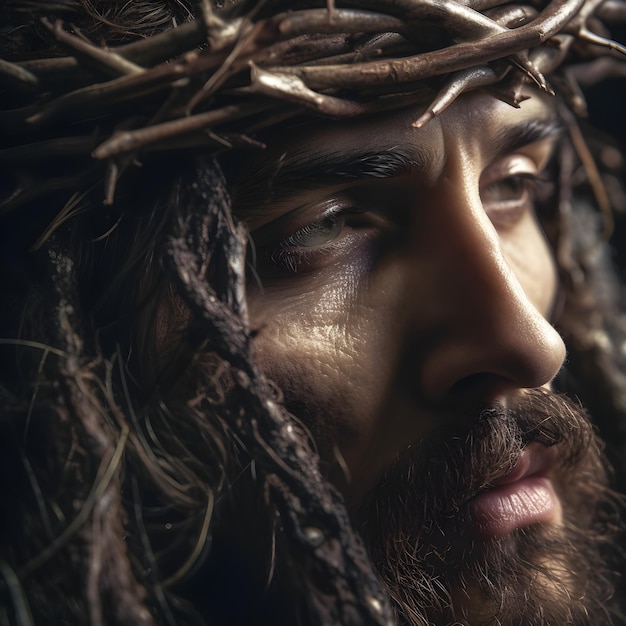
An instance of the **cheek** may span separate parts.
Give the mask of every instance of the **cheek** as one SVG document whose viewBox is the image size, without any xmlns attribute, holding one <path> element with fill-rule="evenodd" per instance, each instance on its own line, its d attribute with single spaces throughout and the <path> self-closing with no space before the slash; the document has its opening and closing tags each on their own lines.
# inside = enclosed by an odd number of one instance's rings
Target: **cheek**
<svg viewBox="0 0 626 626">
<path fill-rule="evenodd" d="M 336 272 L 324 273 L 315 278 L 301 277 L 295 294 L 289 288 L 273 286 L 260 293 L 254 290 L 248 295 L 252 325 L 258 331 L 253 345 L 257 361 L 267 376 L 277 383 L 284 395 L 287 407 L 304 420 L 318 438 L 320 433 L 338 443 L 342 448 L 364 433 L 374 419 L 374 410 L 383 394 L 384 383 L 380 375 L 380 351 L 377 328 L 379 323 L 363 297 L 365 278 L 349 266 Z"/>
<path fill-rule="evenodd" d="M 540 227 L 534 216 L 530 215 L 522 221 L 511 235 L 502 238 L 502 248 L 507 261 L 514 272 L 527 297 L 535 307 L 546 319 L 550 317 L 557 290 L 557 278 L 556 267 L 552 253 Z"/>
</svg>

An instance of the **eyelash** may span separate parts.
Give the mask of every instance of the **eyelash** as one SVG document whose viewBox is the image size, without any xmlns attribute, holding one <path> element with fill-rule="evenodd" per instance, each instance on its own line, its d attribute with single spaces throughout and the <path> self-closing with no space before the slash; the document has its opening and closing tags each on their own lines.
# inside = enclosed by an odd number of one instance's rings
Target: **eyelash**
<svg viewBox="0 0 626 626">
<path fill-rule="evenodd" d="M 341 234 L 347 229 L 357 229 L 360 224 L 359 217 L 363 215 L 364 211 L 352 208 L 345 208 L 337 207 L 326 213 L 322 218 L 304 226 L 281 240 L 276 246 L 266 250 L 266 258 L 270 264 L 294 274 L 308 268 L 314 269 L 315 262 L 321 255 L 326 256 L 345 244 L 344 240 L 347 236 Z M 330 240 L 319 244 L 307 245 L 303 243 L 303 238 L 323 232 L 325 228 L 330 230 Z M 351 217 L 354 221 L 350 222 Z"/>
<path fill-rule="evenodd" d="M 305 252 L 299 248 L 288 249 L 285 247 L 279 247 L 270 251 L 269 250 L 267 257 L 270 263 L 291 273 L 298 273 L 303 264 L 310 261 L 311 252 Z"/>
<path fill-rule="evenodd" d="M 491 184 L 481 191 L 481 195 L 486 211 L 496 226 L 505 227 L 515 225 L 529 208 L 536 209 L 538 197 L 545 197 L 553 185 L 553 181 L 545 169 L 538 173 L 521 173 L 502 178 Z M 508 183 L 513 187 L 513 197 L 495 201 L 488 198 L 489 190 L 495 191 Z"/>
<path fill-rule="evenodd" d="M 374 211 L 338 206 L 329 210 L 319 219 L 296 230 L 276 243 L 265 246 L 263 257 L 268 269 L 291 274 L 315 270 L 317 261 L 325 259 L 345 246 L 350 244 L 350 232 L 364 229 L 375 226 Z M 554 184 L 548 171 L 546 169 L 538 173 L 520 173 L 505 177 L 490 184 L 483 191 L 496 188 L 512 181 L 521 187 L 520 199 L 505 200 L 500 202 L 500 207 L 492 207 L 492 219 L 504 227 L 514 224 L 530 206 L 534 206 L 536 195 L 543 194 L 545 187 Z M 303 238 L 313 236 L 327 228 L 331 233 L 334 227 L 337 233 L 328 241 L 312 245 L 303 244 Z"/>
</svg>

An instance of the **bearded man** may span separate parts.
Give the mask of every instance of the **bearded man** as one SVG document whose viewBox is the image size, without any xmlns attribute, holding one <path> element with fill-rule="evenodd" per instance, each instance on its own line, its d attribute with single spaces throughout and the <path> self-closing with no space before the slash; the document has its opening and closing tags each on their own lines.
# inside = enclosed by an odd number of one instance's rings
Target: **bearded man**
<svg viewBox="0 0 626 626">
<path fill-rule="evenodd" d="M 607 141 L 585 142 L 576 117 L 585 107 L 577 82 L 621 72 L 622 47 L 607 38 L 606 24 L 626 18 L 625 4 L 612 0 L 556 0 L 534 4 L 441 1 L 237 2 L 222 8 L 207 2 L 8 2 L 2 10 L 3 135 L 1 376 L 2 410 L 2 624 L 356 624 L 591 625 L 622 623 L 616 581 L 620 498 L 611 491 L 600 429 L 619 471 L 626 411 L 619 290 L 604 241 L 613 206 L 621 206 L 620 153 Z"/>
</svg>

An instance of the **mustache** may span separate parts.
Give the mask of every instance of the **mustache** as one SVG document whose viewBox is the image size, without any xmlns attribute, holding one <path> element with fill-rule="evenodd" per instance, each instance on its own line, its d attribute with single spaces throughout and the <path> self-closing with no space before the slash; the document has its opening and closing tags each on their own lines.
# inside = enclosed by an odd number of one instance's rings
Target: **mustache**
<svg viewBox="0 0 626 626">
<path fill-rule="evenodd" d="M 564 396 L 545 389 L 527 390 L 515 403 L 507 407 L 499 406 L 488 407 L 459 421 L 438 428 L 426 438 L 405 450 L 385 473 L 356 513 L 357 524 L 368 543 L 378 544 L 391 534 L 418 537 L 441 530 L 448 520 L 455 518 L 465 503 L 496 480 L 512 471 L 525 447 L 534 442 L 549 447 L 558 445 L 558 460 L 555 475 L 566 476 L 575 468 L 578 481 L 606 483 L 602 459 L 602 447 L 584 409 Z"/>
</svg>

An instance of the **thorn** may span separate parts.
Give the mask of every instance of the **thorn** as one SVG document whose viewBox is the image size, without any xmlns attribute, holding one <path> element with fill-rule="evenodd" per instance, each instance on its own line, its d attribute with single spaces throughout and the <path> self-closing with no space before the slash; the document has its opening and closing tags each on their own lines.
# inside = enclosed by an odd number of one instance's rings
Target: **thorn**
<svg viewBox="0 0 626 626">
<path fill-rule="evenodd" d="M 626 46 L 623 45 L 613 40 L 603 37 L 592 32 L 586 28 L 581 28 L 578 34 L 579 38 L 590 43 L 604 47 L 626 56 Z"/>
</svg>

